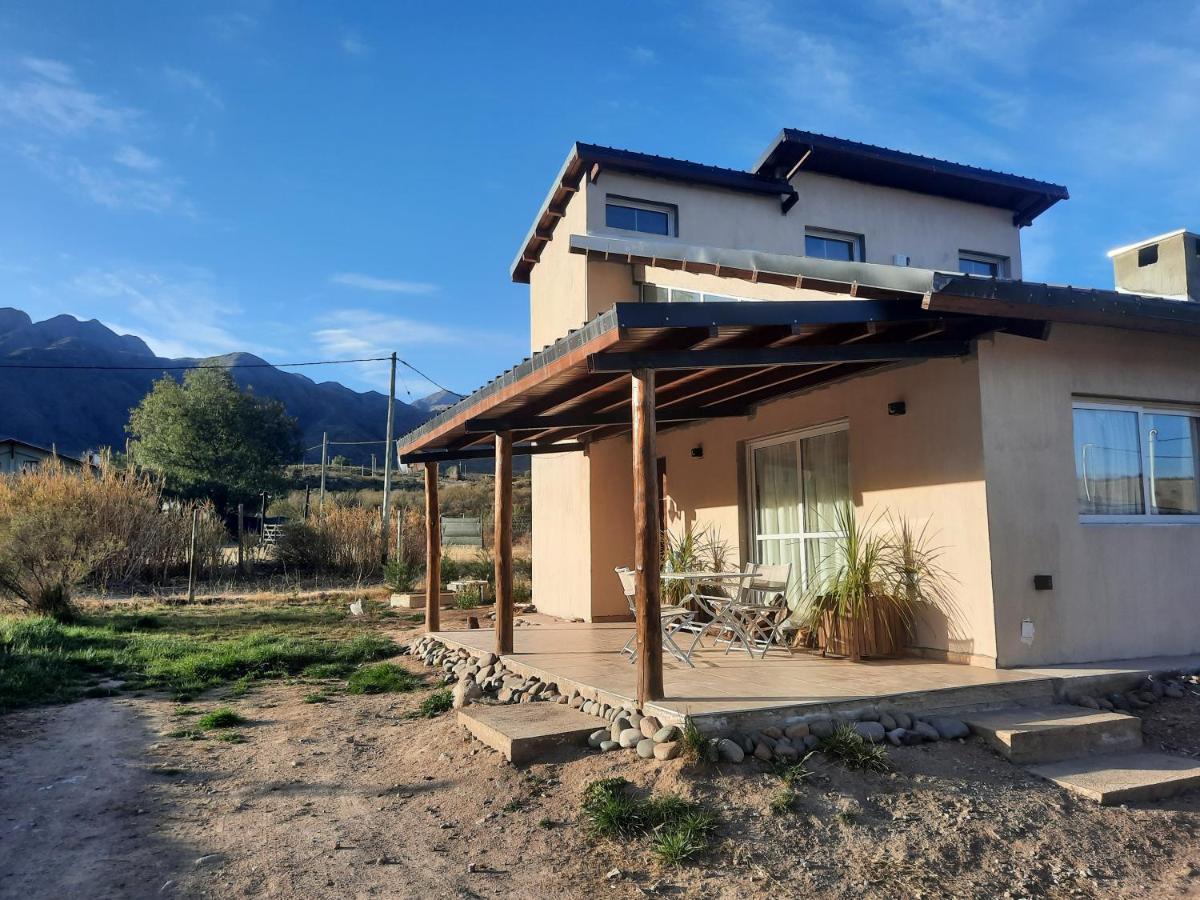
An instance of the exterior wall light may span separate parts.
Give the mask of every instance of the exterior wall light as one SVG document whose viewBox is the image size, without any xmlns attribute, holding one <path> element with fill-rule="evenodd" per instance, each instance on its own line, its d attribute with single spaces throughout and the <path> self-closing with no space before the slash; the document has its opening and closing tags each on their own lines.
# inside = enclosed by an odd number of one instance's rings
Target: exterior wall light
<svg viewBox="0 0 1200 900">
<path fill-rule="evenodd" d="M 906 401 L 896 401 L 888 403 L 887 410 L 889 416 L 902 416 L 906 414 Z"/>
</svg>

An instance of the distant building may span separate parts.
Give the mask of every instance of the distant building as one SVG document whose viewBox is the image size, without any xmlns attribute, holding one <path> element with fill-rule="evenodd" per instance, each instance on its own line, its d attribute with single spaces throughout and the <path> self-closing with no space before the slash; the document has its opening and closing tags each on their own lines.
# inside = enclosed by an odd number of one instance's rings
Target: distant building
<svg viewBox="0 0 1200 900">
<path fill-rule="evenodd" d="M 81 468 L 83 463 L 79 458 L 58 453 L 52 448 L 47 448 L 10 437 L 11 438 L 0 438 L 0 474 L 18 473 L 35 469 L 48 459 L 55 456 L 68 467 Z"/>
</svg>

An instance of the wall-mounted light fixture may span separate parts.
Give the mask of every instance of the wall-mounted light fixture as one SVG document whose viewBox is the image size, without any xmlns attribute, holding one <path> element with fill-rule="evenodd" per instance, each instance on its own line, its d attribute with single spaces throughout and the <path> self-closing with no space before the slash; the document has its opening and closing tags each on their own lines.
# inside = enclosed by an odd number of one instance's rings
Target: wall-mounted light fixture
<svg viewBox="0 0 1200 900">
<path fill-rule="evenodd" d="M 1038 591 L 1046 591 L 1053 590 L 1053 577 L 1049 574 L 1034 574 L 1033 579 L 1034 589 Z"/>
<path fill-rule="evenodd" d="M 896 401 L 888 403 L 887 410 L 889 416 L 902 416 L 906 414 L 906 401 Z"/>
<path fill-rule="evenodd" d="M 703 445 L 697 445 L 690 449 L 690 457 L 697 459 L 703 458 L 704 454 Z"/>
</svg>

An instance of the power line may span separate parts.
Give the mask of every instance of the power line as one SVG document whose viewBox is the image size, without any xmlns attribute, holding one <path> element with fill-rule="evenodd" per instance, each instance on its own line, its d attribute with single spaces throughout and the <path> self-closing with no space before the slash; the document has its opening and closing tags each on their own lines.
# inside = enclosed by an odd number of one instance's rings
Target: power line
<svg viewBox="0 0 1200 900">
<path fill-rule="evenodd" d="M 63 364 L 8 363 L 0 363 L 0 369 L 43 370 L 135 371 L 175 371 L 242 368 L 290 368 L 359 363 L 380 361 L 385 362 L 390 361 L 391 357 L 381 357 L 277 363 L 260 362 L 256 363 L 231 363 L 227 364 L 201 363 L 182 365 L 157 365 L 153 366 L 137 365 Z M 397 358 L 397 361 L 440 390 L 457 395 L 457 393 L 437 381 L 404 359 Z"/>
<path fill-rule="evenodd" d="M 182 365 L 142 366 L 122 366 L 87 364 L 46 364 L 0 363 L 0 368 L 11 369 L 84 370 L 131 371 L 173 371 L 207 369 L 252 368 L 287 368 L 356 363 L 376 361 L 389 361 L 390 357 L 311 361 L 288 363 L 246 363 L 212 364 L 207 363 Z"/>
</svg>

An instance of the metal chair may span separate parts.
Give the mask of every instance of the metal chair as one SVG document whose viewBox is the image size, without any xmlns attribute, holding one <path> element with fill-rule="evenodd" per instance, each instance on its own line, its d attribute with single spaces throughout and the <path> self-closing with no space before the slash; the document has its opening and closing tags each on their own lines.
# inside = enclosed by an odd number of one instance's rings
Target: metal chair
<svg viewBox="0 0 1200 900">
<path fill-rule="evenodd" d="M 679 606 L 661 606 L 659 612 L 663 646 L 676 658 L 694 669 L 694 665 L 690 659 L 690 649 L 686 654 L 675 642 L 673 634 L 686 624 L 690 622 L 694 614 L 692 610 Z M 617 567 L 615 571 L 619 578 L 631 612 L 637 620 L 635 572 L 627 567 Z M 636 659 L 636 647 L 637 629 L 621 649 L 622 654 L 629 653 L 631 665 Z"/>
<path fill-rule="evenodd" d="M 787 602 L 787 593 L 791 572 L 791 563 L 774 565 L 757 565 L 755 575 L 747 586 L 741 601 L 730 606 L 727 617 L 738 626 L 735 630 L 736 638 L 753 658 L 753 649 L 762 648 L 758 658 L 763 659 L 772 646 L 778 645 L 778 635 L 783 625 L 788 621 L 791 612 Z M 735 639 L 731 639 L 726 654 L 732 647 Z"/>
<path fill-rule="evenodd" d="M 692 620 L 695 627 L 695 637 L 688 652 L 692 653 L 697 645 L 702 645 L 701 639 L 705 634 L 714 633 L 714 644 L 723 640 L 731 647 L 734 641 L 739 641 L 748 648 L 750 641 L 732 611 L 743 604 L 749 584 L 757 574 L 757 565 L 748 562 L 743 570 L 743 577 L 737 580 L 731 596 L 724 594 L 706 594 L 698 590 L 688 595 L 686 599 L 694 603 L 698 611 L 702 611 L 709 616 L 708 622 L 699 622 Z"/>
</svg>

